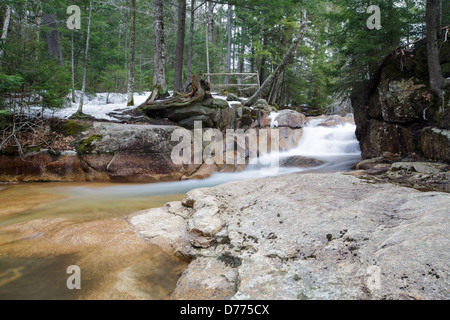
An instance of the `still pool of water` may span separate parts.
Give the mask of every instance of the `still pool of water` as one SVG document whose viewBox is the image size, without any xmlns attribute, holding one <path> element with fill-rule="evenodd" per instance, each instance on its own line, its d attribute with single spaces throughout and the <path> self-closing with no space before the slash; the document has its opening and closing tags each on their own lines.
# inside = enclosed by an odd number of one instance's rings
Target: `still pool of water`
<svg viewBox="0 0 450 320">
<path fill-rule="evenodd" d="M 123 184 L 101 183 L 25 183 L 19 184 L 3 185 L 0 191 L 0 227 L 7 225 L 36 219 L 51 218 L 55 217 L 93 219 L 124 216 L 138 210 L 159 207 L 170 201 L 178 201 L 184 198 L 184 193 L 177 193 L 177 190 L 161 192 L 159 184 Z"/>
<path fill-rule="evenodd" d="M 169 296 L 187 263 L 139 240 L 128 227 L 123 218 L 135 211 L 163 206 L 166 202 L 182 200 L 184 194 L 170 194 L 159 192 L 156 185 L 80 183 L 25 183 L 21 184 L 2 185 L 0 191 L 0 299 L 164 299 Z M 68 290 L 66 283 L 68 278 L 67 267 L 76 264 L 81 268 L 81 290 Z M 92 235 L 98 224 L 105 229 L 98 230 L 97 239 L 92 242 Z M 70 233 L 61 241 L 58 235 L 54 236 L 52 232 L 56 234 Z M 87 247 L 77 244 L 90 241 Z M 80 226 L 80 232 L 70 231 Z"/>
</svg>

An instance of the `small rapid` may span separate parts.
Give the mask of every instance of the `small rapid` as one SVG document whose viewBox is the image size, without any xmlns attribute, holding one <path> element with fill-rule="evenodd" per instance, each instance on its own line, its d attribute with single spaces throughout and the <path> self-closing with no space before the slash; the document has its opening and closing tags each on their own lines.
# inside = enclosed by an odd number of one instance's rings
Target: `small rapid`
<svg viewBox="0 0 450 320">
<path fill-rule="evenodd" d="M 355 164 L 361 160 L 361 152 L 359 144 L 355 134 L 356 129 L 356 125 L 349 123 L 338 124 L 337 126 L 323 126 L 325 119 L 311 119 L 308 124 L 303 129 L 303 136 L 299 144 L 296 148 L 290 150 L 283 156 L 291 156 L 296 155 L 308 157 L 323 161 L 325 165 L 315 168 L 316 171 L 349 171 Z"/>
<path fill-rule="evenodd" d="M 348 171 L 361 159 L 361 155 L 358 142 L 355 135 L 356 126 L 349 123 L 341 124 L 332 127 L 322 126 L 324 119 L 311 119 L 303 129 L 303 135 L 297 147 L 285 152 L 273 152 L 260 158 L 267 158 L 261 163 L 270 163 L 265 165 L 249 165 L 244 171 L 232 173 L 218 173 L 206 179 L 155 183 L 128 184 L 100 183 L 53 183 L 5 185 L 5 190 L 0 190 L 0 201 L 3 196 L 6 202 L 11 199 L 22 199 L 24 194 L 29 194 L 32 198 L 40 195 L 44 198 L 54 197 L 53 200 L 22 210 L 13 215 L 0 213 L 0 226 L 51 216 L 63 216 L 80 217 L 90 216 L 97 218 L 108 216 L 119 216 L 125 213 L 148 208 L 149 206 L 158 207 L 169 201 L 180 200 L 187 191 L 199 188 L 216 186 L 228 182 L 303 172 L 317 172 Z M 321 160 L 323 164 L 314 168 L 290 167 L 283 167 L 273 164 L 294 156 L 301 156 Z"/>
</svg>

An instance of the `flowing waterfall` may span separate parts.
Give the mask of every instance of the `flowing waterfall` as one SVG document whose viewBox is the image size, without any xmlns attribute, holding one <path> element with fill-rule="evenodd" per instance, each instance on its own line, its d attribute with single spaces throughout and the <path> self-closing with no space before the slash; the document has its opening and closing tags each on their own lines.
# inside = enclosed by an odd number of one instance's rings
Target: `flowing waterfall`
<svg viewBox="0 0 450 320">
<path fill-rule="evenodd" d="M 356 126 L 347 123 L 331 127 L 320 126 L 324 119 L 312 119 L 303 129 L 303 136 L 297 147 L 286 152 L 274 153 L 264 156 L 270 158 L 260 162 L 271 163 L 273 157 L 280 160 L 294 156 L 301 156 L 321 160 L 324 164 L 314 168 L 284 167 L 270 167 L 270 165 L 250 165 L 244 171 L 236 173 L 218 173 L 207 179 L 144 184 L 112 184 L 99 186 L 88 184 L 65 185 L 59 184 L 57 188 L 47 184 L 40 186 L 41 192 L 63 196 L 64 198 L 55 202 L 44 203 L 30 210 L 18 217 L 0 219 L 0 225 L 6 225 L 12 223 L 16 223 L 18 218 L 26 220 L 43 216 L 50 216 L 71 214 L 82 217 L 92 215 L 96 216 L 103 212 L 112 215 L 119 215 L 131 208 L 136 209 L 141 205 L 144 209 L 150 201 L 162 201 L 176 195 L 179 196 L 193 189 L 205 187 L 210 187 L 233 181 L 240 180 L 254 179 L 263 177 L 302 172 L 322 172 L 350 170 L 352 166 L 361 159 L 359 145 L 355 135 Z"/>
<path fill-rule="evenodd" d="M 286 152 L 274 153 L 264 156 L 267 157 L 275 157 L 282 159 L 293 156 L 303 156 L 323 161 L 324 164 L 315 168 L 290 168 L 278 167 L 274 168 L 269 166 L 256 165 L 248 166 L 246 170 L 236 173 L 218 173 L 207 179 L 133 185 L 129 185 L 125 186 L 121 185 L 102 188 L 95 188 L 95 190 L 85 190 L 86 194 L 94 193 L 98 194 L 103 193 L 106 197 L 111 195 L 120 197 L 126 194 L 130 196 L 136 196 L 174 194 L 184 193 L 196 188 L 209 187 L 232 181 L 260 178 L 266 176 L 271 176 L 299 172 L 313 172 L 346 171 L 351 169 L 354 164 L 361 160 L 361 154 L 358 142 L 355 135 L 356 126 L 348 123 L 331 127 L 319 126 L 325 121 L 322 119 L 313 119 L 302 129 L 304 130 L 302 139 L 297 147 Z M 271 163 L 265 159 L 264 163 Z M 100 189 L 105 189 L 101 193 Z"/>
<path fill-rule="evenodd" d="M 303 129 L 303 136 L 297 148 L 291 150 L 286 153 L 290 156 L 297 155 L 313 158 L 325 162 L 325 166 L 321 166 L 320 170 L 327 171 L 347 170 L 351 169 L 352 165 L 361 160 L 361 152 L 359 144 L 355 134 L 356 126 L 350 123 L 340 124 L 336 126 L 321 126 L 325 120 L 323 119 L 312 119 Z"/>
</svg>

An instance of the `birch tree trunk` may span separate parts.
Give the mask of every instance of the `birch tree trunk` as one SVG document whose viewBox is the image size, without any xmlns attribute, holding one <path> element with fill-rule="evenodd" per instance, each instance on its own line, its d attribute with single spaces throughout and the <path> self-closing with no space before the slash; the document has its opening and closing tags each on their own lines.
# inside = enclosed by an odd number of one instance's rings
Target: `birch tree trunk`
<svg viewBox="0 0 450 320">
<path fill-rule="evenodd" d="M 88 62 L 88 54 L 89 50 L 90 32 L 91 27 L 92 11 L 92 0 L 90 2 L 90 4 L 87 33 L 86 42 L 85 54 L 84 71 L 83 75 L 82 88 L 80 98 L 79 108 L 77 113 L 82 116 L 83 112 L 84 96 L 86 88 L 86 81 Z"/>
<path fill-rule="evenodd" d="M 174 90 L 179 92 L 183 90 L 183 64 L 185 40 L 186 11 L 186 0 L 178 0 L 178 16 L 177 39 L 176 47 L 175 68 L 175 73 Z"/>
<path fill-rule="evenodd" d="M 214 11 L 215 3 L 211 1 L 207 1 L 207 16 L 208 36 L 208 40 L 210 44 L 213 43 L 214 25 Z"/>
<path fill-rule="evenodd" d="M 206 39 L 207 61 L 207 67 L 208 73 L 211 73 L 210 47 L 211 46 L 213 42 L 214 26 L 214 11 L 215 3 L 211 1 L 206 1 L 205 4 L 206 17 L 207 21 L 206 26 Z M 207 82 L 211 82 L 211 78 L 209 77 Z"/>
<path fill-rule="evenodd" d="M 127 9 L 125 17 L 125 39 L 124 43 L 125 61 L 125 68 L 128 68 L 129 66 L 129 62 L 128 43 L 128 23 L 130 19 L 130 9 L 129 0 L 126 0 L 126 5 Z"/>
<path fill-rule="evenodd" d="M 205 26 L 205 30 L 206 40 L 205 38 L 206 44 L 206 51 L 207 73 L 211 73 L 210 68 L 209 49 L 209 31 L 208 33 L 209 25 L 208 27 L 209 23 L 207 20 L 207 25 Z M 207 3 L 205 3 L 205 11 L 207 19 L 208 20 L 209 20 L 208 15 Z M 211 79 L 212 78 L 208 77 L 208 82 L 211 83 Z"/>
<path fill-rule="evenodd" d="M 227 47 L 226 68 L 226 73 L 231 73 L 231 65 L 232 45 L 232 6 L 228 5 L 227 26 L 227 30 L 228 38 Z M 226 76 L 225 80 L 225 84 L 228 85 L 230 82 L 230 76 Z"/>
<path fill-rule="evenodd" d="M 184 86 L 186 91 L 187 88 L 192 78 L 192 69 L 193 47 L 194 30 L 195 24 L 195 5 L 196 1 L 195 0 L 191 0 L 190 24 L 189 37 L 189 42 L 187 60 L 187 67 L 186 78 L 187 78 L 186 82 Z"/>
<path fill-rule="evenodd" d="M 154 101 L 160 98 L 164 97 L 168 95 L 168 91 L 165 76 L 165 59 L 164 30 L 164 9 L 163 0 L 153 0 L 154 14 L 154 35 L 155 39 L 154 58 L 153 85 L 153 90 L 151 95 L 148 101 Z"/>
<path fill-rule="evenodd" d="M 74 31 L 72 28 L 71 33 L 71 70 L 72 92 L 72 102 L 75 103 L 76 103 L 75 89 L 75 73 L 74 54 Z"/>
<path fill-rule="evenodd" d="M 36 43 L 38 43 L 40 39 L 40 28 L 43 17 L 42 5 L 40 0 L 38 0 L 37 3 L 37 12 L 35 18 L 35 39 Z"/>
<path fill-rule="evenodd" d="M 136 0 L 131 0 L 130 24 L 130 35 L 129 58 L 128 78 L 127 93 L 127 106 L 134 106 L 134 99 L 135 77 L 135 54 L 136 32 Z"/>
<path fill-rule="evenodd" d="M 8 33 L 11 17 L 11 13 L 12 9 L 11 6 L 7 5 L 6 8 L 5 18 L 3 26 L 2 33 L 0 41 L 0 44 L 2 44 L 6 43 Z M 3 54 L 3 51 L 4 50 L 0 49 L 0 58 Z"/>
<path fill-rule="evenodd" d="M 293 42 L 280 63 L 277 67 L 269 76 L 264 82 L 254 95 L 244 104 L 247 106 L 251 106 L 255 104 L 255 103 L 260 97 L 266 89 L 268 89 L 274 80 L 274 79 L 278 78 L 282 71 L 283 71 L 294 54 L 300 42 L 303 41 L 305 34 L 307 21 L 306 18 L 306 12 L 303 12 L 299 35 L 297 37 Z"/>
</svg>

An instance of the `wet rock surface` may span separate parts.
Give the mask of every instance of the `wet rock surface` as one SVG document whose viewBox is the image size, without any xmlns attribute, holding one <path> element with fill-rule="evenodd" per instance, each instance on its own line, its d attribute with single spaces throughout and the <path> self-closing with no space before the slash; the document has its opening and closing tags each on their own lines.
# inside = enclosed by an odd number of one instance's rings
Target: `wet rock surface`
<svg viewBox="0 0 450 320">
<path fill-rule="evenodd" d="M 321 161 L 313 158 L 311 158 L 300 156 L 293 156 L 280 160 L 280 166 L 283 167 L 294 167 L 309 168 L 321 166 L 325 163 Z"/>
<path fill-rule="evenodd" d="M 193 261 L 180 279 L 172 297 L 176 299 L 229 299 L 444 299 L 448 297 L 449 257 L 448 220 L 449 194 L 440 192 L 423 192 L 389 183 L 374 183 L 351 174 L 337 173 L 317 174 L 295 174 L 227 184 L 212 188 L 194 190 L 188 193 L 184 201 L 168 216 L 182 211 L 185 227 L 177 232 L 178 241 L 190 242 L 193 229 L 196 234 L 216 239 L 201 246 L 194 245 L 186 246 L 185 256 L 191 257 Z"/>
<path fill-rule="evenodd" d="M 359 171 L 354 173 L 363 176 L 374 181 L 385 182 L 392 182 L 425 191 L 437 191 L 450 192 L 450 164 L 442 162 L 432 162 L 423 160 L 411 159 L 400 159 L 397 155 L 386 153 L 384 156 L 371 159 L 367 159 L 362 161 L 355 166 L 355 169 Z"/>
</svg>

